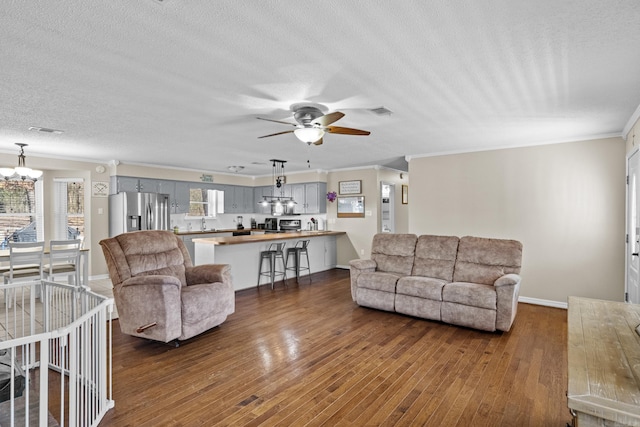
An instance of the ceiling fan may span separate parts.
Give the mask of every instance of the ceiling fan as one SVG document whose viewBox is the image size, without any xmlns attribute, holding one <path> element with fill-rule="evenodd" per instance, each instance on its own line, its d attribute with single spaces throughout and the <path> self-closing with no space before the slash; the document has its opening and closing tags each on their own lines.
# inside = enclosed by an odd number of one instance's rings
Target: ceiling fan
<svg viewBox="0 0 640 427">
<path fill-rule="evenodd" d="M 294 118 L 298 124 L 288 122 L 257 117 L 258 119 L 287 125 L 295 127 L 296 129 L 271 134 L 258 137 L 263 138 L 290 133 L 294 133 L 297 138 L 309 145 L 321 145 L 323 142 L 323 137 L 325 133 L 329 133 L 351 135 L 370 135 L 369 131 L 330 125 L 345 116 L 344 113 L 337 111 L 327 114 L 323 113 L 328 109 L 320 104 L 302 103 L 297 104 L 293 104 L 290 109 L 294 114 Z"/>
</svg>

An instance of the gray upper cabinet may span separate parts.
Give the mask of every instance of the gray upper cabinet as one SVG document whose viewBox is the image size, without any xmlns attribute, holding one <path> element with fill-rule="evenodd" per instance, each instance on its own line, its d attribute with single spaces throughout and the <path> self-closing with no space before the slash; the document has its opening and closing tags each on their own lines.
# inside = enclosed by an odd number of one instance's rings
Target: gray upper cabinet
<svg viewBox="0 0 640 427">
<path fill-rule="evenodd" d="M 271 207 L 270 203 L 264 206 L 260 203 L 264 200 L 263 196 L 267 196 L 269 197 L 273 195 L 273 186 L 263 186 L 259 187 L 254 187 L 254 208 L 253 212 L 260 214 L 271 214 Z M 270 197 L 268 200 L 270 201 Z"/>
<path fill-rule="evenodd" d="M 225 193 L 224 198 L 225 213 L 254 213 L 254 191 L 253 187 L 238 186 L 232 185 L 225 185 L 224 188 Z"/>
<path fill-rule="evenodd" d="M 159 192 L 158 189 L 158 180 L 154 179 L 146 178 L 138 178 L 134 177 L 116 176 L 116 193 L 123 192 L 148 192 L 155 193 Z"/>
<path fill-rule="evenodd" d="M 158 192 L 161 193 L 169 194 L 170 200 L 171 213 L 189 213 L 190 191 L 191 183 L 183 181 L 161 180 L 156 180 L 158 183 Z"/>
<path fill-rule="evenodd" d="M 243 214 L 257 213 L 266 215 L 271 214 L 271 205 L 264 207 L 259 204 L 264 196 L 276 196 L 293 197 L 297 204 L 293 211 L 298 214 L 311 214 L 326 213 L 326 182 L 317 182 L 285 185 L 283 189 L 275 189 L 275 195 L 273 186 L 251 187 L 232 185 L 143 178 L 120 176 L 111 176 L 112 192 L 153 192 L 170 194 L 171 212 L 176 214 L 189 213 L 190 209 L 190 189 L 215 189 L 224 191 L 224 213 Z"/>
<path fill-rule="evenodd" d="M 322 182 L 316 182 L 312 183 L 294 184 L 290 186 L 293 198 L 297 204 L 295 205 L 294 212 L 300 214 L 313 214 L 326 213 L 326 183 Z"/>
</svg>

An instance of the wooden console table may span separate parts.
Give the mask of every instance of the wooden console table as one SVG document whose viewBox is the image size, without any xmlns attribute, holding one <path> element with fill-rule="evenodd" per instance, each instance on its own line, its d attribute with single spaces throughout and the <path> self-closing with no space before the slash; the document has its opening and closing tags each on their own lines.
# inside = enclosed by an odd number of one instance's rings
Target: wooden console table
<svg viewBox="0 0 640 427">
<path fill-rule="evenodd" d="M 573 297 L 569 297 L 568 312 L 568 405 L 574 414 L 574 420 L 579 427 L 603 426 L 640 426 L 640 337 L 635 330 L 640 323 L 640 305 Z"/>
</svg>

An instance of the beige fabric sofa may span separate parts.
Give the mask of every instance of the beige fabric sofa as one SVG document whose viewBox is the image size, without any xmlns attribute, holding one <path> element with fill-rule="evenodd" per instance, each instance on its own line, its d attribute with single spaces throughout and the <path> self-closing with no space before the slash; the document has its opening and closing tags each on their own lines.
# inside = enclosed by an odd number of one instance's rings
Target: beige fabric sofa
<svg viewBox="0 0 640 427">
<path fill-rule="evenodd" d="M 520 284 L 520 273 L 522 254 L 522 244 L 515 240 L 446 236 L 380 233 L 374 236 L 371 259 L 361 259 L 350 261 L 351 292 L 353 300 L 360 305 L 487 331 L 509 331 L 516 315 Z"/>
<path fill-rule="evenodd" d="M 118 312 L 121 331 L 126 334 L 165 342 L 188 339 L 222 323 L 235 311 L 235 294 L 231 279 L 230 264 L 212 264 L 193 266 L 188 251 L 179 237 L 168 231 L 151 230 L 130 232 L 100 241 L 104 254 L 113 286 L 114 298 Z"/>
</svg>

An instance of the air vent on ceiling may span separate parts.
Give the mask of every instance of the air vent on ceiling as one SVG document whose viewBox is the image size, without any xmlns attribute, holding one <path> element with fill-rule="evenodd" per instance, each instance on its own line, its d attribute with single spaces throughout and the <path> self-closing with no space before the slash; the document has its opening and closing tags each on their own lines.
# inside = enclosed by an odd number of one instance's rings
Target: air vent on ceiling
<svg viewBox="0 0 640 427">
<path fill-rule="evenodd" d="M 166 3 L 169 0 L 151 0 L 157 3 L 162 4 Z"/>
<path fill-rule="evenodd" d="M 31 131 L 34 131 L 46 133 L 59 134 L 61 134 L 65 131 L 55 129 L 40 127 L 29 127 L 30 132 Z"/>
<path fill-rule="evenodd" d="M 382 106 L 381 107 L 370 109 L 370 111 L 377 115 L 391 115 L 392 113 L 392 111 Z"/>
</svg>

